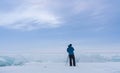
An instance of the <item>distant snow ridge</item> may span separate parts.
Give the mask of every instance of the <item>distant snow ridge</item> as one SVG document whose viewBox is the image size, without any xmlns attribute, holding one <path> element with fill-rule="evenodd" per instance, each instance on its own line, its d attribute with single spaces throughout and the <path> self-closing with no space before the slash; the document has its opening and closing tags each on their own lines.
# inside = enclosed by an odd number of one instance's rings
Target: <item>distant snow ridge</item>
<svg viewBox="0 0 120 73">
<path fill-rule="evenodd" d="M 17 56 L 11 56 L 13 57 L 7 56 L 0 56 L 0 67 L 7 66 L 11 66 L 24 65 L 25 63 L 36 62 L 42 63 L 46 62 L 59 63 L 68 63 L 68 59 L 67 55 L 63 54 L 51 54 L 53 55 L 49 54 L 38 54 L 40 55 L 36 54 L 38 55 L 29 55 L 19 56 L 21 55 Z M 101 54 L 103 55 L 99 54 L 86 54 L 88 55 L 84 54 L 78 54 L 80 55 L 76 55 L 76 62 L 120 62 L 120 55 L 119 54 L 117 55 L 113 54 L 115 55 L 107 55 Z"/>
<path fill-rule="evenodd" d="M 12 57 L 4 56 L 0 56 L 0 67 L 5 66 L 20 65 L 22 65 L 27 62 L 24 58 L 20 57 Z"/>
<path fill-rule="evenodd" d="M 100 55 L 80 55 L 77 60 L 79 61 L 77 62 L 106 62 L 110 61 L 110 58 Z"/>
</svg>

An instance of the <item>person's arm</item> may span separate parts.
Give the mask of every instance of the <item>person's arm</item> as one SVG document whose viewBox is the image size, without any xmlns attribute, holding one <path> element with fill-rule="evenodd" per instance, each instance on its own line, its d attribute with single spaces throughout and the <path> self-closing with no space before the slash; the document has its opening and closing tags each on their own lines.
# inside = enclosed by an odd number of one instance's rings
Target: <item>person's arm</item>
<svg viewBox="0 0 120 73">
<path fill-rule="evenodd" d="M 69 52 L 68 48 L 67 47 L 67 52 Z"/>
<path fill-rule="evenodd" d="M 74 52 L 74 48 L 72 46 L 72 48 Z"/>
</svg>

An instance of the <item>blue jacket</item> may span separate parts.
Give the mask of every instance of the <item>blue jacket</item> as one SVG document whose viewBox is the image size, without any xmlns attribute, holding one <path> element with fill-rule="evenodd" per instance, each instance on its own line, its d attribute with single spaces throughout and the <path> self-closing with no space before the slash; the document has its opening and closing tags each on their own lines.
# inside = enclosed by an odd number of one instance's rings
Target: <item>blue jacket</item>
<svg viewBox="0 0 120 73">
<path fill-rule="evenodd" d="M 74 48 L 71 46 L 70 45 L 67 49 L 68 54 L 70 55 L 74 55 Z"/>
</svg>

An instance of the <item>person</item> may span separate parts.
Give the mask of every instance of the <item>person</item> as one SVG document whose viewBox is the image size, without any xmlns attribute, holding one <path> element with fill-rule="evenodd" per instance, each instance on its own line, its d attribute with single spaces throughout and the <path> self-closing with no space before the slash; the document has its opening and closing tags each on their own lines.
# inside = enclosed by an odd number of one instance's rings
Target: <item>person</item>
<svg viewBox="0 0 120 73">
<path fill-rule="evenodd" d="M 74 53 L 74 47 L 73 49 L 72 44 L 69 44 L 67 50 L 69 57 L 69 62 L 70 66 L 76 66 L 75 58 Z"/>
</svg>

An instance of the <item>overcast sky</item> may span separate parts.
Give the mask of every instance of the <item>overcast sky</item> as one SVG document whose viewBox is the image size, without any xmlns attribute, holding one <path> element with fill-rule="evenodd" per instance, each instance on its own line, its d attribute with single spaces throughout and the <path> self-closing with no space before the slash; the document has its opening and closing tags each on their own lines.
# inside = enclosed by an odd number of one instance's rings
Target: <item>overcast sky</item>
<svg viewBox="0 0 120 73">
<path fill-rule="evenodd" d="M 3 50 L 12 50 L 27 49 L 25 50 L 34 49 L 66 49 L 68 44 L 72 43 L 75 48 L 78 49 L 108 49 L 106 50 L 113 49 L 120 49 L 120 0 L 0 0 L 0 49 Z"/>
</svg>

